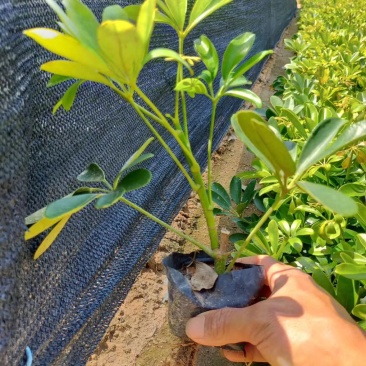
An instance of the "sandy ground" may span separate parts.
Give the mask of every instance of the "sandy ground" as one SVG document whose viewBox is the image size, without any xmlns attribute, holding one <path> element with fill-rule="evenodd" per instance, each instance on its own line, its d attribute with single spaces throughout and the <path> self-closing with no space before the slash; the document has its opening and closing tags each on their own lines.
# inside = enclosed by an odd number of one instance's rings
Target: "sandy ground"
<svg viewBox="0 0 366 366">
<path fill-rule="evenodd" d="M 166 278 L 161 262 L 163 258 L 173 251 L 190 252 L 194 249 L 190 245 L 186 245 L 182 239 L 168 232 L 159 246 L 158 250 L 140 274 L 125 301 L 115 316 L 95 352 L 90 358 L 87 366 L 190 366 L 198 365 L 195 361 L 196 347 L 191 344 L 184 344 L 170 333 L 167 323 L 167 304 L 166 300 L 167 288 Z M 213 168 L 214 180 L 228 187 L 232 176 L 242 171 L 250 169 L 251 155 L 246 151 L 241 142 L 237 140 L 230 130 L 213 158 Z M 284 72 L 283 67 L 293 55 L 288 51 L 283 49 L 283 39 L 278 44 L 274 54 L 267 63 L 253 88 L 256 93 L 260 95 L 266 106 L 273 91 L 270 86 L 276 77 Z M 199 202 L 193 193 L 189 200 L 174 220 L 174 225 L 202 242 L 208 243 L 208 239 L 205 235 L 204 225 Z M 284 38 L 290 38 L 297 30 L 294 20 L 284 34 Z M 228 223 L 223 219 L 218 219 L 218 225 L 228 227 Z"/>
</svg>

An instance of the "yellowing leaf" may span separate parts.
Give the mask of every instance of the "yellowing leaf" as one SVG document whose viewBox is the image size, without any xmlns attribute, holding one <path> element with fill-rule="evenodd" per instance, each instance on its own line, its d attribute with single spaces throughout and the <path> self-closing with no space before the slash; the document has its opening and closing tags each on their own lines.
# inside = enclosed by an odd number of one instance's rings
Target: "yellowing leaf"
<svg viewBox="0 0 366 366">
<path fill-rule="evenodd" d="M 347 157 L 342 163 L 342 167 L 343 169 L 347 169 L 350 165 L 352 161 L 352 158 L 351 157 Z"/>
<path fill-rule="evenodd" d="M 83 45 L 76 39 L 68 35 L 56 31 L 52 29 L 44 28 L 33 28 L 35 29 L 30 29 L 23 32 L 24 34 L 32 39 L 47 50 L 55 54 L 65 58 L 93 68 L 104 74 L 112 77 L 113 75 L 103 60 L 94 52 Z"/>
<path fill-rule="evenodd" d="M 38 259 L 52 244 L 64 227 L 69 219 L 70 219 L 71 215 L 68 215 L 63 218 L 54 228 L 46 237 L 40 245 L 34 255 L 34 259 Z"/>
<path fill-rule="evenodd" d="M 30 227 L 29 230 L 25 232 L 25 237 L 24 235 L 25 240 L 28 240 L 33 238 L 41 233 L 54 225 L 61 220 L 60 219 L 60 218 L 53 219 L 49 219 L 45 217 Z"/>
<path fill-rule="evenodd" d="M 80 64 L 75 62 L 62 60 L 48 62 L 42 65 L 40 69 L 54 74 L 71 77 L 77 79 L 88 80 L 104 84 L 111 87 L 111 84 L 107 78 L 100 74 L 94 69 L 85 65 Z"/>
<path fill-rule="evenodd" d="M 120 76 L 123 79 L 133 83 L 136 81 L 143 64 L 143 60 L 145 56 L 145 45 L 137 31 L 136 27 L 131 22 L 120 20 L 114 21 L 106 21 L 102 23 L 98 29 L 98 42 L 105 58 L 114 72 Z"/>
</svg>

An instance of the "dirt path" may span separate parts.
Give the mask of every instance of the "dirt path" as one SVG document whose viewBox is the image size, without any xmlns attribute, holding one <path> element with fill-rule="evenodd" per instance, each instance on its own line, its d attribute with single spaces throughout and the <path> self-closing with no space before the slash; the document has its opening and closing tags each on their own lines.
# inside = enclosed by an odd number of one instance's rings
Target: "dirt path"
<svg viewBox="0 0 366 366">
<path fill-rule="evenodd" d="M 182 239 L 168 232 L 159 246 L 158 250 L 140 274 L 125 301 L 112 321 L 101 342 L 87 364 L 89 366 L 194 366 L 195 348 L 192 344 L 181 344 L 180 340 L 170 333 L 167 323 L 167 305 L 166 300 L 167 286 L 166 279 L 161 262 L 164 257 L 173 251 L 190 252 L 194 249 L 190 245 L 186 245 Z M 245 149 L 240 141 L 229 131 L 214 157 L 214 180 L 220 182 L 223 186 L 228 187 L 231 177 L 239 172 L 250 169 L 251 156 Z M 283 73 L 283 67 L 293 55 L 288 51 L 283 49 L 283 40 L 281 40 L 271 58 L 267 63 L 253 88 L 256 93 L 260 95 L 266 106 L 273 92 L 270 86 L 276 77 Z M 175 219 L 174 225 L 200 241 L 208 243 L 208 239 L 204 229 L 200 230 L 204 225 L 199 203 L 195 195 L 191 196 L 187 203 Z M 297 30 L 295 20 L 285 33 L 283 38 L 290 38 Z M 228 225 L 224 219 L 218 222 L 220 227 Z"/>
</svg>

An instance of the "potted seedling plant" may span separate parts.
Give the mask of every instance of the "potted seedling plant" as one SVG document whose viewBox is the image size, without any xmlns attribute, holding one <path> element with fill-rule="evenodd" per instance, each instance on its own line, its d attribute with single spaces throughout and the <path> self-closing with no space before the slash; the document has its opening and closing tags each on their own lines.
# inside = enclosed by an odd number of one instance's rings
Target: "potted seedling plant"
<svg viewBox="0 0 366 366">
<path fill-rule="evenodd" d="M 273 52 L 263 51 L 248 58 L 256 37 L 248 32 L 240 34 L 228 44 L 221 60 L 214 45 L 204 34 L 194 42 L 195 56 L 184 55 L 184 43 L 187 36 L 205 18 L 233 0 L 196 0 L 188 13 L 187 0 L 146 0 L 142 4 L 123 7 L 115 4 L 104 9 L 101 24 L 90 9 L 79 0 L 64 0 L 62 9 L 54 0 L 45 0 L 58 16 L 60 31 L 43 28 L 28 29 L 23 33 L 49 51 L 63 58 L 43 64 L 40 69 L 51 74 L 50 86 L 71 80 L 75 80 L 53 109 L 55 113 L 60 106 L 67 110 L 72 106 L 78 87 L 86 81 L 96 82 L 110 88 L 124 101 L 130 104 L 153 135 L 126 161 L 113 181 L 108 181 L 102 168 L 93 162 L 76 178 L 83 183 L 82 187 L 29 216 L 25 221 L 29 228 L 25 235 L 26 241 L 50 229 L 48 234 L 35 252 L 35 259 L 39 258 L 51 245 L 71 217 L 89 204 L 93 204 L 96 209 L 106 209 L 116 204 L 125 204 L 195 245 L 200 252 L 186 256 L 172 255 L 165 262 L 170 282 L 170 310 L 172 330 L 182 337 L 186 320 L 201 311 L 228 306 L 246 306 L 257 298 L 264 282 L 261 268 L 253 267 L 237 270 L 235 263 L 274 211 L 278 209 L 292 191 L 303 191 L 334 211 L 346 216 L 357 215 L 358 204 L 342 193 L 302 179 L 310 167 L 318 161 L 366 135 L 366 121 L 349 126 L 345 121 L 338 119 L 327 119 L 313 130 L 299 156 L 296 144 L 286 145 L 279 134 L 259 115 L 251 111 L 241 111 L 232 116 L 232 125 L 237 135 L 251 151 L 263 160 L 279 184 L 277 195 L 272 205 L 258 221 L 241 245 L 234 250 L 227 247 L 226 240 L 221 240 L 215 221 L 215 201 L 226 199 L 219 187 L 212 182 L 212 145 L 217 105 L 221 98 L 228 96 L 244 100 L 260 108 L 262 100 L 245 86 L 249 84 L 244 74 Z M 153 157 L 148 151 L 149 145 L 154 138 L 161 143 L 199 197 L 206 223 L 210 244 L 202 243 L 164 222 L 125 197 L 126 193 L 145 187 L 150 181 L 153 173 L 137 165 Z M 170 115 L 164 114 L 139 87 L 138 77 L 142 69 L 149 66 L 149 61 L 158 58 L 177 63 L 176 79 L 175 92 L 175 109 Z M 209 134 L 207 138 L 207 183 L 203 178 L 202 170 L 191 150 L 186 103 L 197 94 L 207 97 L 212 105 Z M 177 34 L 177 52 L 166 48 L 149 49 L 154 23 L 163 23 L 173 28 Z M 172 136 L 182 151 L 186 164 L 179 160 L 160 132 L 162 128 Z M 240 202 L 243 193 L 239 179 L 231 188 L 231 194 Z M 206 68 L 198 75 L 194 75 L 195 62 L 202 62 Z M 179 324 L 174 321 L 179 312 Z"/>
</svg>

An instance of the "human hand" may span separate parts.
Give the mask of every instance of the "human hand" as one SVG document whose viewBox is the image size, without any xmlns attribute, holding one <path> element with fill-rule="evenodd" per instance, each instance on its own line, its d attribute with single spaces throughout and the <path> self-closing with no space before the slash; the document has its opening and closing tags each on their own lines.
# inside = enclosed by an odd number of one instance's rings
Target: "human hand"
<svg viewBox="0 0 366 366">
<path fill-rule="evenodd" d="M 265 272 L 266 282 L 270 294 L 268 298 L 251 306 L 242 309 L 228 308 L 206 312 L 188 321 L 186 328 L 187 335 L 196 342 L 208 346 L 221 346 L 235 343 L 246 342 L 243 352 L 224 350 L 224 355 L 233 362 L 249 362 L 254 361 L 267 362 L 274 366 L 307 366 L 311 365 L 322 366 L 366 366 L 366 333 L 362 331 L 340 304 L 316 284 L 310 276 L 293 267 L 282 264 L 267 256 L 256 256 L 240 259 L 241 263 L 262 265 Z"/>
</svg>

